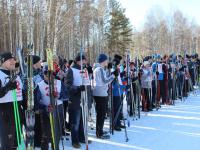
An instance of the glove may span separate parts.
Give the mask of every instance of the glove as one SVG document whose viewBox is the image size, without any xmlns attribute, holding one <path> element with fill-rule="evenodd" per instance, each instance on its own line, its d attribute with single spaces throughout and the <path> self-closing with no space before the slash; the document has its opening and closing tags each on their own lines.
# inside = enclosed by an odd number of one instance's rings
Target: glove
<svg viewBox="0 0 200 150">
<path fill-rule="evenodd" d="M 79 88 L 80 91 L 85 91 L 85 86 L 83 85 L 82 84 Z"/>
<path fill-rule="evenodd" d="M 53 112 L 53 108 L 54 109 L 52 105 L 48 105 L 47 110 L 49 112 Z"/>
<path fill-rule="evenodd" d="M 15 81 L 9 81 L 5 86 L 6 91 L 8 91 L 12 90 L 17 89 L 17 82 Z"/>
</svg>

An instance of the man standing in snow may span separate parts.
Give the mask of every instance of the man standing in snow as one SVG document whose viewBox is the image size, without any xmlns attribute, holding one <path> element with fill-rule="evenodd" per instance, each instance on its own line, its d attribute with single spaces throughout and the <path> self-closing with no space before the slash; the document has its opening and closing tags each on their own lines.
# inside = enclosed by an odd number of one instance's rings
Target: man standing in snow
<svg viewBox="0 0 200 150">
<path fill-rule="evenodd" d="M 86 63 L 86 59 L 84 55 L 82 55 L 79 53 L 76 57 L 73 65 L 68 69 L 65 80 L 65 84 L 69 93 L 69 117 L 71 120 L 70 125 L 71 123 L 71 134 L 72 146 L 75 148 L 79 148 L 81 147 L 80 143 L 85 143 L 85 139 L 84 132 L 82 116 L 81 99 L 81 92 L 84 91 L 85 91 L 85 86 L 83 85 L 82 84 L 81 65 L 83 65 L 83 67 Z"/>
<path fill-rule="evenodd" d="M 52 139 L 51 140 L 52 135 L 51 131 L 49 114 L 50 112 L 54 113 L 55 116 L 54 121 L 56 128 L 56 132 L 55 130 L 56 135 L 54 135 L 56 140 L 57 145 L 55 145 L 57 150 L 58 148 L 59 150 L 59 142 L 61 138 L 62 125 L 63 119 L 63 103 L 61 100 L 62 97 L 61 92 L 63 88 L 60 80 L 54 79 L 54 89 L 53 93 L 54 99 L 56 103 L 56 111 L 50 103 L 49 83 L 48 80 L 48 65 L 45 65 L 43 68 L 44 80 L 43 80 L 37 84 L 37 88 L 35 90 L 35 98 L 38 103 L 39 103 L 39 107 L 42 111 L 41 116 L 41 121 L 42 135 L 42 139 L 41 146 L 42 150 L 47 150 L 48 148 L 48 143 L 50 143 Z"/>
<path fill-rule="evenodd" d="M 0 150 L 5 150 L 16 149 L 17 147 L 16 137 L 15 122 L 14 112 L 13 103 L 12 90 L 16 90 L 17 95 L 17 99 L 19 108 L 19 112 L 21 112 L 22 99 L 22 82 L 19 76 L 16 76 L 16 78 L 12 78 L 12 73 L 15 69 L 16 61 L 14 57 L 11 53 L 7 52 L 0 55 L 1 68 L 0 69 Z"/>
<path fill-rule="evenodd" d="M 152 72 L 150 66 L 149 61 L 144 61 L 142 71 L 141 69 L 142 74 L 141 79 L 142 95 L 142 110 L 146 112 L 150 111 L 152 110 L 151 95 L 151 88 L 152 76 Z"/>
<path fill-rule="evenodd" d="M 108 64 L 108 57 L 104 54 L 100 54 L 98 57 L 98 62 L 95 67 L 93 75 L 94 75 L 94 81 L 93 94 L 96 105 L 96 115 L 97 113 L 96 120 L 96 134 L 97 138 L 106 139 L 110 138 L 109 135 L 104 134 L 103 129 L 105 118 L 108 106 L 108 84 L 114 80 L 115 76 L 113 75 L 112 75 L 108 77 L 107 78 L 105 68 Z"/>
</svg>

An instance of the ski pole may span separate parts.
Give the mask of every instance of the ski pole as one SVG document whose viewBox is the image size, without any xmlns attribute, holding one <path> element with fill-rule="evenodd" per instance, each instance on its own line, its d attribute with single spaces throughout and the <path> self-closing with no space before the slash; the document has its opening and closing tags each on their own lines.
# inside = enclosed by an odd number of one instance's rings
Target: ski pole
<svg viewBox="0 0 200 150">
<path fill-rule="evenodd" d="M 87 112 L 85 112 L 89 110 L 85 110 L 87 107 L 87 93 L 86 95 L 87 90 L 86 88 L 88 87 L 85 85 L 83 83 L 83 72 L 84 74 L 83 65 L 83 60 L 82 58 L 83 54 L 83 50 L 81 47 L 80 51 L 81 63 L 81 76 L 82 80 L 81 85 L 82 86 L 84 85 L 85 87 L 85 89 L 86 91 L 81 91 L 81 101 L 82 113 L 82 117 L 84 132 L 85 139 L 86 145 L 86 150 L 88 150 L 88 143 L 87 128 Z"/>
<path fill-rule="evenodd" d="M 17 90 L 12 90 L 12 94 L 14 99 L 14 109 L 15 121 L 16 127 L 17 139 L 19 150 L 25 150 L 25 146 L 23 138 L 22 130 L 21 129 L 21 125 L 19 113 L 18 106 L 16 91 Z"/>
<path fill-rule="evenodd" d="M 12 94 L 14 101 L 13 100 L 14 111 L 15 125 L 17 137 L 17 142 L 19 148 L 20 142 L 19 141 L 20 137 L 19 136 L 18 123 L 17 115 L 15 101 L 15 92 L 13 89 Z"/>
<path fill-rule="evenodd" d="M 120 96 L 121 105 L 120 106 L 117 113 L 119 114 L 115 116 L 117 117 L 115 118 L 117 122 L 118 115 L 119 117 L 120 111 L 121 110 L 123 103 L 123 99 L 121 102 L 121 97 L 120 86 L 118 81 L 116 78 L 116 82 L 118 86 L 118 92 Z M 126 127 L 125 120 L 125 119 L 123 116 L 123 121 L 125 128 L 125 135 L 126 141 L 127 143 L 129 139 L 128 138 Z"/>
</svg>

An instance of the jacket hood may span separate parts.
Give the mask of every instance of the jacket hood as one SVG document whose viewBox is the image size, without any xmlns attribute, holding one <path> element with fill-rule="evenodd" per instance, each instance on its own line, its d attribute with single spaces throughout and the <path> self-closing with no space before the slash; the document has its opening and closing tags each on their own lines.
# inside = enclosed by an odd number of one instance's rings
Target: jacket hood
<svg viewBox="0 0 200 150">
<path fill-rule="evenodd" d="M 93 65 L 93 69 L 95 69 L 99 67 L 103 67 L 98 63 L 96 63 Z"/>
</svg>

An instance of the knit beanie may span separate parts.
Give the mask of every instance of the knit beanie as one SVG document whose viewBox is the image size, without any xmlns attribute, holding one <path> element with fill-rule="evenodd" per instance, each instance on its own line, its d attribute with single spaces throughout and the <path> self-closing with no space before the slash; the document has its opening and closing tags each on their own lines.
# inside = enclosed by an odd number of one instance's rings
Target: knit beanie
<svg viewBox="0 0 200 150">
<path fill-rule="evenodd" d="M 109 58 L 104 54 L 100 54 L 98 57 L 98 63 L 101 63 L 107 60 Z"/>
<path fill-rule="evenodd" d="M 0 55 L 0 59 L 1 63 L 3 63 L 9 59 L 14 58 L 16 58 L 12 55 L 13 54 L 9 52 L 5 52 Z"/>
</svg>

